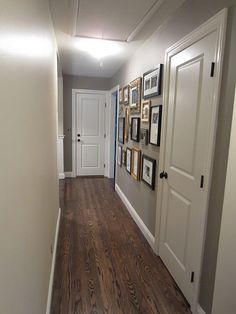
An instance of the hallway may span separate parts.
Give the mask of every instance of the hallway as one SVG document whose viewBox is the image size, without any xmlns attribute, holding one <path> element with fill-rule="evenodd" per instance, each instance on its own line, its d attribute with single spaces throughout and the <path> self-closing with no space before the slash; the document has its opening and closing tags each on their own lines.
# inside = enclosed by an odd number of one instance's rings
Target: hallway
<svg viewBox="0 0 236 314">
<path fill-rule="evenodd" d="M 111 180 L 102 178 L 79 178 L 75 179 L 67 179 L 60 182 L 60 198 L 62 213 L 53 290 L 52 307 L 51 314 L 98 313 L 107 313 L 114 314 L 123 313 L 127 314 L 132 313 L 161 313 L 179 314 L 184 313 L 191 313 L 185 300 L 161 261 L 152 251 L 136 225 L 126 210 L 114 189 Z"/>
</svg>

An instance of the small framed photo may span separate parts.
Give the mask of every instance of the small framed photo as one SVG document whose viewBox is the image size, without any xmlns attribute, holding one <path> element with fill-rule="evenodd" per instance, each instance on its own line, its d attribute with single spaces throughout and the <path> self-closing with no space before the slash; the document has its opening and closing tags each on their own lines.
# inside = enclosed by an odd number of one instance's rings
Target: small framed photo
<svg viewBox="0 0 236 314">
<path fill-rule="evenodd" d="M 130 113 L 140 113 L 141 97 L 141 88 L 142 78 L 140 77 L 134 80 L 130 83 L 130 100 L 129 104 L 130 108 Z"/>
<path fill-rule="evenodd" d="M 119 91 L 119 104 L 123 104 L 123 88 L 120 88 Z"/>
<path fill-rule="evenodd" d="M 126 150 L 124 149 L 122 149 L 122 165 L 125 166 L 126 166 Z"/>
<path fill-rule="evenodd" d="M 143 102 L 142 101 L 141 116 L 141 120 L 142 122 L 147 123 L 149 122 L 150 110 L 150 102 L 151 104 L 150 100 L 148 100 Z"/>
<path fill-rule="evenodd" d="M 131 140 L 138 142 L 139 142 L 140 132 L 140 118 L 138 117 L 135 117 L 131 118 Z"/>
<path fill-rule="evenodd" d="M 129 115 L 129 109 L 127 106 L 125 109 L 125 142 L 127 143 L 129 139 L 129 128 L 130 124 Z"/>
<path fill-rule="evenodd" d="M 159 66 L 158 67 L 143 74 L 143 98 L 145 99 L 161 95 L 162 83 L 163 64 L 159 64 Z"/>
<path fill-rule="evenodd" d="M 118 120 L 118 142 L 122 143 L 123 145 L 124 143 L 125 127 L 125 118 L 121 118 L 121 116 Z"/>
<path fill-rule="evenodd" d="M 145 155 L 142 155 L 142 169 L 141 178 L 153 191 L 155 188 L 155 180 L 156 164 L 156 160 L 153 159 Z"/>
<path fill-rule="evenodd" d="M 132 162 L 132 150 L 130 148 L 126 148 L 126 168 L 127 172 L 131 174 Z"/>
<path fill-rule="evenodd" d="M 161 130 L 161 126 L 162 110 L 162 106 L 160 105 L 155 106 L 151 107 L 150 114 L 150 128 L 149 143 L 153 145 L 160 146 Z"/>
<path fill-rule="evenodd" d="M 141 150 L 136 148 L 133 148 L 132 151 L 132 160 L 131 173 L 132 177 L 136 180 L 140 180 L 140 164 L 141 154 Z"/>
<path fill-rule="evenodd" d="M 118 145 L 117 160 L 118 165 L 121 167 L 122 165 L 122 146 L 120 145 Z"/>
<path fill-rule="evenodd" d="M 125 106 L 126 104 L 126 107 L 129 103 L 129 85 L 128 85 L 124 87 L 123 90 L 123 102 Z"/>
<path fill-rule="evenodd" d="M 148 130 L 146 129 L 141 128 L 140 133 L 140 141 L 142 145 L 148 145 Z"/>
</svg>

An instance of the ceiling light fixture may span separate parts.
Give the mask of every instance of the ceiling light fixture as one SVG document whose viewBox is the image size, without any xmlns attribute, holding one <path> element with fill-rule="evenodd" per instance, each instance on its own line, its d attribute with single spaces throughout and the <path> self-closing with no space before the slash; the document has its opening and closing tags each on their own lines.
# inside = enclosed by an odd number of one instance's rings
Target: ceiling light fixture
<svg viewBox="0 0 236 314">
<path fill-rule="evenodd" d="M 81 51 L 87 52 L 88 53 L 94 58 L 98 60 L 100 60 L 110 56 L 119 54 L 122 50 L 122 47 L 120 43 L 112 41 L 100 39 L 86 38 L 76 38 L 76 47 Z"/>
</svg>

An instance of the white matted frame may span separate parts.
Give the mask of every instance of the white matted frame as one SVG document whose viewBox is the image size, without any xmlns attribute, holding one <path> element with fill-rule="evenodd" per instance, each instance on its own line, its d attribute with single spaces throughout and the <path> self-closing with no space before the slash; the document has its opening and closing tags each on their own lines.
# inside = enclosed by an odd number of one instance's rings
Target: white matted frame
<svg viewBox="0 0 236 314">
<path fill-rule="evenodd" d="M 108 96 L 108 91 L 100 90 L 96 90 L 76 89 L 72 89 L 72 170 L 71 177 L 76 177 L 76 171 L 77 167 L 76 154 L 77 154 L 76 147 L 76 143 L 77 139 L 76 134 L 76 95 L 79 94 L 97 94 L 104 95 L 105 97 L 105 106 L 104 115 L 105 113 L 104 121 L 104 125 L 105 135 L 104 133 L 105 141 L 105 149 L 104 147 L 105 152 L 104 157 L 105 155 L 105 165 L 107 165 L 108 159 L 108 147 L 107 136 L 106 136 L 108 129 L 109 122 L 107 118 L 108 116 L 107 110 L 108 106 L 107 105 L 109 101 Z M 108 170 L 107 172 L 108 167 L 105 166 L 104 171 L 104 176 L 108 176 Z"/>
<path fill-rule="evenodd" d="M 167 126 L 168 108 L 169 78 L 171 57 L 204 37 L 215 30 L 217 34 L 217 52 L 215 56 L 215 72 L 214 91 L 212 116 L 212 120 L 209 122 L 211 126 L 209 148 L 205 173 L 205 189 L 202 204 L 204 220 L 199 234 L 201 245 L 201 253 L 199 267 L 197 271 L 195 290 L 194 305 L 192 308 L 193 313 L 198 313 L 198 303 L 199 287 L 201 270 L 203 246 L 205 238 L 205 232 L 211 182 L 215 143 L 217 122 L 219 100 L 222 71 L 224 48 L 226 32 L 227 14 L 227 9 L 223 9 L 218 13 L 191 33 L 172 46 L 166 51 L 165 60 L 165 75 L 163 101 L 163 106 L 162 129 L 160 149 L 159 172 L 163 170 L 165 166 L 166 128 Z M 155 243 L 154 249 L 157 255 L 159 253 L 160 225 L 161 216 L 163 185 L 163 181 L 159 177 L 158 173 L 158 180 L 157 201 L 156 214 Z"/>
</svg>

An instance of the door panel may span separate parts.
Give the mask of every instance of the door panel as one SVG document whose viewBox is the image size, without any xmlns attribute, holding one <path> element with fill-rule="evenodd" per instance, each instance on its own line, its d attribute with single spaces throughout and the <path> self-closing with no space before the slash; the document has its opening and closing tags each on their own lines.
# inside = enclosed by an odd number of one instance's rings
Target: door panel
<svg viewBox="0 0 236 314">
<path fill-rule="evenodd" d="M 77 175 L 104 175 L 104 151 L 105 147 L 104 142 L 104 129 L 105 103 L 105 95 L 101 94 L 77 94 L 76 99 L 76 120 L 77 140 L 79 140 L 77 143 Z"/>
<path fill-rule="evenodd" d="M 203 191 L 200 187 L 201 176 L 204 172 L 208 154 L 208 148 L 210 133 L 210 124 L 212 112 L 213 86 L 214 78 L 210 77 L 211 64 L 214 60 L 216 49 L 216 36 L 214 32 L 171 57 L 170 64 L 170 72 L 166 140 L 164 169 L 168 174 L 168 180 L 163 181 L 163 194 L 160 237 L 160 255 L 169 270 L 191 305 L 193 301 L 195 283 L 191 281 L 191 274 L 198 269 L 196 256 L 200 254 L 198 240 L 199 223 L 202 222 L 202 196 Z"/>
</svg>

